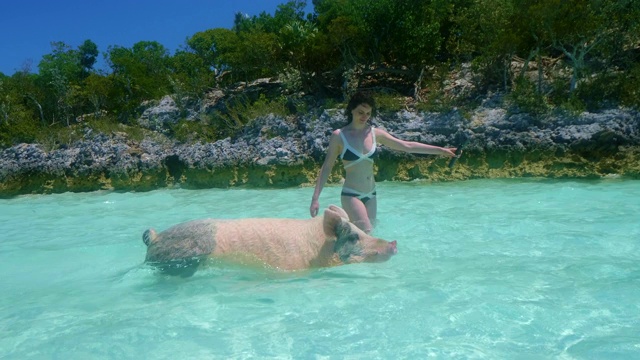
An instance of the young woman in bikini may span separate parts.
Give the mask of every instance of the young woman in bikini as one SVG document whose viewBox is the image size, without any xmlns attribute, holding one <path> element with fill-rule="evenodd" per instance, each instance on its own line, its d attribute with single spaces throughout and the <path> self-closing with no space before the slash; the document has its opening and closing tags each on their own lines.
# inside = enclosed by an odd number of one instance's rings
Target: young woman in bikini
<svg viewBox="0 0 640 360">
<path fill-rule="evenodd" d="M 373 161 L 372 157 L 378 144 L 386 146 L 394 150 L 402 151 L 410 153 L 442 155 L 454 157 L 456 148 L 445 148 L 409 141 L 404 141 L 394 137 L 384 130 L 376 128 L 368 124 L 369 119 L 375 114 L 375 101 L 370 95 L 363 93 L 356 93 L 350 100 L 345 111 L 346 116 L 351 119 L 349 124 L 342 128 L 334 131 L 331 135 L 326 157 L 317 180 L 310 207 L 310 213 L 313 218 L 319 213 L 319 196 L 333 168 L 338 155 L 342 159 L 345 171 L 345 177 L 341 195 L 342 206 L 349 216 L 350 220 L 364 231 L 370 233 L 375 222 L 377 210 L 376 190 L 373 169 Z"/>
</svg>

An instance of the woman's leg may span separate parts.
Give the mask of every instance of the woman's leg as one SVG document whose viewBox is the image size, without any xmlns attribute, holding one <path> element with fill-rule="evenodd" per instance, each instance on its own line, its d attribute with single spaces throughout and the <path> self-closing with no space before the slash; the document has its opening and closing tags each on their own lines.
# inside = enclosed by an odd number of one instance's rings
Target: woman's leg
<svg viewBox="0 0 640 360">
<path fill-rule="evenodd" d="M 377 222 L 377 196 L 374 195 L 374 196 L 369 199 L 365 204 L 371 228 L 371 231 L 373 231 L 373 228 L 376 226 Z"/>
<path fill-rule="evenodd" d="M 375 196 L 367 201 L 366 204 L 358 198 L 353 196 L 341 196 L 342 207 L 348 215 L 351 222 L 367 233 L 371 233 L 373 229 L 372 224 L 375 219 L 377 210 L 376 207 L 376 200 Z"/>
</svg>

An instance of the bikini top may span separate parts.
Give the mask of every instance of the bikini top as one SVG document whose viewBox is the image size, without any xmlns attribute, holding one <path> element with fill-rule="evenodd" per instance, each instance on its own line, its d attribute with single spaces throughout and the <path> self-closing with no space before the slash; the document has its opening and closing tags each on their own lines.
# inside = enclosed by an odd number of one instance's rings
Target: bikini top
<svg viewBox="0 0 640 360">
<path fill-rule="evenodd" d="M 375 131 L 373 127 L 371 127 L 371 131 L 373 142 L 372 148 L 370 149 L 368 153 L 364 154 L 361 153 L 352 147 L 348 142 L 342 131 L 339 132 L 343 142 L 343 150 L 340 156 L 342 160 L 350 161 L 350 163 L 344 165 L 345 169 L 355 165 L 363 161 L 368 161 L 373 163 L 373 159 L 371 158 L 374 154 L 376 150 L 376 142 Z"/>
</svg>

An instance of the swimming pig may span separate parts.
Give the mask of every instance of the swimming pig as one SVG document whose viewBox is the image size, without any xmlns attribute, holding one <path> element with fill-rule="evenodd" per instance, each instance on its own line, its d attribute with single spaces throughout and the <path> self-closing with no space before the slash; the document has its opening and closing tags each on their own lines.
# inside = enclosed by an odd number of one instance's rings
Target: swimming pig
<svg viewBox="0 0 640 360">
<path fill-rule="evenodd" d="M 397 252 L 396 241 L 389 242 L 370 236 L 349 221 L 346 212 L 337 206 L 332 205 L 324 211 L 323 216 L 307 219 L 252 218 L 248 219 L 207 219 L 191 221 L 179 224 L 159 233 L 152 229 L 145 230 L 143 240 L 147 247 L 146 262 L 157 267 L 164 272 L 172 275 L 191 276 L 197 269 L 200 263 L 208 258 L 218 258 L 241 264 L 265 266 L 287 271 L 334 266 L 351 263 L 368 262 L 384 262 Z"/>
</svg>

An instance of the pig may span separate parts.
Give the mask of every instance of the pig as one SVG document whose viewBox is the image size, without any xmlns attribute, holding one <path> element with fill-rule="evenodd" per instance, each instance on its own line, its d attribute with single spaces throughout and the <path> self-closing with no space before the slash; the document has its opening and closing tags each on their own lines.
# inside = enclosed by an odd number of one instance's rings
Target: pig
<svg viewBox="0 0 640 360">
<path fill-rule="evenodd" d="M 285 271 L 292 271 L 335 266 L 352 263 L 369 262 L 384 262 L 397 253 L 397 244 L 396 240 L 389 242 L 369 235 L 350 222 L 345 211 L 339 207 L 331 205 L 324 212 L 322 216 L 306 219 L 266 218 L 229 219 L 201 219 L 178 224 L 158 233 L 152 228 L 145 231 L 142 239 L 147 248 L 145 262 L 159 269 L 164 273 L 186 277 L 193 275 L 200 265 L 210 258 L 246 265 L 253 265 Z"/>
</svg>

